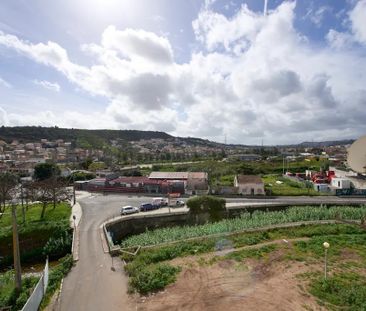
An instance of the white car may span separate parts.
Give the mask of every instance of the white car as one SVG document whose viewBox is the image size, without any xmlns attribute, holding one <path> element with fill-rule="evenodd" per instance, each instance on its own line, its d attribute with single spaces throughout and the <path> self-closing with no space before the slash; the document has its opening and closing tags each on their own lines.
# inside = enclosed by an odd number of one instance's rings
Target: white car
<svg viewBox="0 0 366 311">
<path fill-rule="evenodd" d="M 140 212 L 138 211 L 140 210 L 136 207 L 130 206 L 125 206 L 123 207 L 122 207 L 121 211 L 121 215 L 126 215 L 136 213 Z"/>
<path fill-rule="evenodd" d="M 184 206 L 185 204 L 185 202 L 181 200 L 177 200 L 176 202 L 176 206 Z"/>
</svg>

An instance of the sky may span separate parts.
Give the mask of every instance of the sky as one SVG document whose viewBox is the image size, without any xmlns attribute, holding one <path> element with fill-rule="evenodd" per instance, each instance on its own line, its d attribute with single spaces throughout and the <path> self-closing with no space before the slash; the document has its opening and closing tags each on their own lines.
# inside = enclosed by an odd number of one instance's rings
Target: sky
<svg viewBox="0 0 366 311">
<path fill-rule="evenodd" d="M 366 134 L 366 0 L 300 0 L 294 1 L 268 0 L 267 13 L 263 12 L 265 0 L 132 0 L 1 0 L 0 5 L 0 125 L 10 126 L 33 125 L 96 129 L 128 129 L 164 131 L 172 135 L 197 137 L 229 143 L 268 145 L 355 138 Z"/>
</svg>

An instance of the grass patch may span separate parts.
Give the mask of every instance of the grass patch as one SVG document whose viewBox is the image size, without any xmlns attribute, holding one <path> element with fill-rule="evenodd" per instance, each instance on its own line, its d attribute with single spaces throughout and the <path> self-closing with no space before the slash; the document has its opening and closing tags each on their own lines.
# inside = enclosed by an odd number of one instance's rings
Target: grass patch
<svg viewBox="0 0 366 311">
<path fill-rule="evenodd" d="M 312 238 L 308 241 L 301 241 L 295 242 L 293 248 L 288 255 L 288 259 L 292 259 L 302 261 L 314 261 L 318 260 L 324 256 L 323 242 L 327 241 L 330 245 L 328 252 L 329 264 L 331 265 L 338 260 L 340 256 L 342 251 L 346 249 L 355 250 L 360 256 L 362 260 L 366 261 L 366 254 L 364 251 L 364 246 L 366 242 L 366 233 L 362 234 L 347 234 L 331 235 L 317 236 Z"/>
<path fill-rule="evenodd" d="M 22 224 L 21 207 L 17 205 L 17 209 L 18 219 L 17 217 L 21 259 L 22 263 L 35 263 L 43 261 L 48 254 L 51 259 L 56 259 L 61 257 L 70 252 L 72 235 L 69 226 L 69 218 L 71 214 L 71 209 L 69 203 L 59 203 L 54 210 L 51 206 L 46 210 L 45 219 L 39 220 L 42 206 L 39 204 L 30 205 L 26 213 L 26 222 Z M 0 268 L 6 268 L 12 264 L 12 234 L 11 219 L 9 213 L 11 209 L 7 208 L 6 212 L 0 220 L 0 252 L 3 257 L 0 262 Z"/>
<path fill-rule="evenodd" d="M 266 175 L 261 178 L 265 184 L 265 188 L 270 191 L 271 195 L 280 196 L 291 196 L 310 195 L 315 196 L 324 195 L 328 194 L 316 191 L 312 187 L 311 189 L 307 189 L 304 182 L 298 182 L 282 176 L 283 175 Z M 276 183 L 276 181 L 281 181 L 281 184 Z"/>
<path fill-rule="evenodd" d="M 267 245 L 260 248 L 246 249 L 232 252 L 226 255 L 225 256 L 226 259 L 232 259 L 240 262 L 247 258 L 249 258 L 260 259 L 264 257 L 268 254 L 276 250 L 278 246 L 274 244 L 272 245 Z"/>
<path fill-rule="evenodd" d="M 40 217 L 42 208 L 42 204 L 35 204 L 29 205 L 26 211 L 26 224 L 35 223 L 40 223 L 56 221 L 64 220 L 68 220 L 71 214 L 71 208 L 69 204 L 65 202 L 57 204 L 54 210 L 50 203 L 46 210 L 44 218 L 41 221 Z M 1 229 L 12 226 L 11 207 L 7 207 L 3 215 L 0 219 L 0 225 Z M 21 205 L 17 205 L 16 210 L 17 218 L 17 222 L 19 225 L 23 225 L 22 214 L 22 209 Z"/>
<path fill-rule="evenodd" d="M 319 299 L 331 305 L 330 308 L 335 309 L 334 306 L 342 309 L 355 311 L 366 310 L 366 277 L 360 275 L 352 272 L 341 273 L 330 276 L 325 281 L 323 278 L 319 277 L 311 282 L 310 287 L 310 293 Z"/>
</svg>

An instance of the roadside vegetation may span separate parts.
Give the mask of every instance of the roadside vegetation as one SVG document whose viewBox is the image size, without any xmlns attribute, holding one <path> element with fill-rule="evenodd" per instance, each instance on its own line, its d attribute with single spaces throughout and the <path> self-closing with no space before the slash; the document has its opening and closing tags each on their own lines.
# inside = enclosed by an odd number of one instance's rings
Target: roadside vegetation
<svg viewBox="0 0 366 311">
<path fill-rule="evenodd" d="M 174 241 L 225 233 L 229 233 L 237 231 L 290 223 L 307 221 L 343 219 L 354 220 L 362 220 L 366 215 L 366 206 L 360 207 L 326 207 L 305 206 L 301 207 L 292 207 L 285 210 L 268 212 L 258 211 L 242 213 L 240 217 L 236 218 L 223 220 L 213 223 L 209 223 L 201 225 L 164 228 L 158 229 L 129 237 L 121 242 L 121 247 L 128 247 L 155 245 Z"/>
<path fill-rule="evenodd" d="M 42 310 L 48 305 L 51 299 L 51 298 L 54 294 L 60 287 L 61 282 L 64 277 L 66 276 L 71 269 L 73 265 L 74 261 L 73 262 L 73 257 L 70 253 L 62 258 L 57 262 L 59 262 L 56 266 L 52 267 L 49 273 L 49 280 L 48 285 L 45 296 L 44 297 L 41 303 L 40 308 Z"/>
<path fill-rule="evenodd" d="M 43 219 L 39 219 L 43 208 L 42 204 L 33 204 L 28 206 L 25 210 L 25 222 L 23 222 L 22 215 L 22 208 L 19 204 L 16 208 L 21 259 L 22 264 L 43 262 L 47 255 L 52 260 L 57 259 L 70 252 L 72 240 L 72 234 L 69 225 L 69 221 L 71 210 L 69 203 L 57 203 L 55 208 L 50 208 L 46 209 Z M 11 208 L 7 207 L 0 221 L 0 251 L 2 258 L 0 260 L 0 268 L 3 269 L 12 265 L 12 235 Z"/>
<path fill-rule="evenodd" d="M 235 260 L 240 265 L 245 265 L 245 260 L 249 259 L 262 260 L 266 261 L 272 253 L 279 252 L 278 260 L 287 266 L 295 261 L 303 262 L 307 265 L 317 265 L 319 271 L 299 275 L 298 278 L 305 281 L 307 291 L 316 297 L 321 305 L 334 306 L 334 310 L 338 310 L 335 306 L 346 307 L 347 310 L 363 310 L 364 306 L 365 280 L 366 271 L 359 273 L 366 263 L 366 251 L 364 247 L 366 240 L 366 234 L 365 230 L 355 225 L 337 224 L 317 225 L 304 225 L 297 227 L 281 228 L 252 232 L 238 233 L 178 242 L 173 244 L 144 248 L 135 256 L 124 252 L 121 257 L 127 262 L 125 269 L 130 278 L 129 282 L 130 292 L 136 291 L 143 295 L 155 292 L 174 282 L 185 267 L 181 259 L 179 264 L 170 261 L 179 257 L 185 257 L 190 258 L 200 265 L 211 265 L 223 260 Z M 327 240 L 331 246 L 328 253 L 330 274 L 327 281 L 323 280 L 322 260 L 324 255 L 322 243 Z M 289 247 L 286 243 L 278 244 L 283 239 L 299 239 L 305 239 L 294 243 Z M 227 254 L 223 256 L 216 255 L 223 249 L 227 249 Z M 356 255 L 349 257 L 345 256 L 345 252 Z M 191 263 L 187 263 L 189 268 Z"/>
<path fill-rule="evenodd" d="M 38 281 L 38 277 L 28 276 L 30 277 L 23 278 L 21 291 L 17 296 L 14 284 L 14 272 L 15 271 L 11 270 L 4 273 L 0 274 L 0 308 L 11 307 L 11 310 L 21 310 Z"/>
</svg>

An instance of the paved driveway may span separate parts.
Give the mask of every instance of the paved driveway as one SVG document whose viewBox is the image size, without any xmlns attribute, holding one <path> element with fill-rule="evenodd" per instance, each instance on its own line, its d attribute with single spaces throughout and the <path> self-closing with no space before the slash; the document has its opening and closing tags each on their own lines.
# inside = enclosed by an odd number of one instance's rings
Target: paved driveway
<svg viewBox="0 0 366 311">
<path fill-rule="evenodd" d="M 150 202 L 151 198 L 110 195 L 106 196 L 96 195 L 91 197 L 85 198 L 79 201 L 83 211 L 83 215 L 80 225 L 80 241 L 79 260 L 68 275 L 64 280 L 63 287 L 58 309 L 66 311 L 81 310 L 95 311 L 106 310 L 135 310 L 132 306 L 127 294 L 127 288 L 128 278 L 125 276 L 121 262 L 118 258 L 114 258 L 114 265 L 115 271 L 112 271 L 112 260 L 109 254 L 104 253 L 99 228 L 104 220 L 119 214 L 121 206 L 126 205 L 137 206 L 144 202 Z"/>
</svg>

